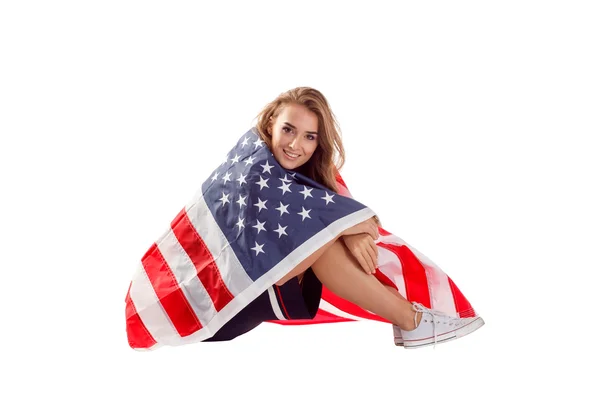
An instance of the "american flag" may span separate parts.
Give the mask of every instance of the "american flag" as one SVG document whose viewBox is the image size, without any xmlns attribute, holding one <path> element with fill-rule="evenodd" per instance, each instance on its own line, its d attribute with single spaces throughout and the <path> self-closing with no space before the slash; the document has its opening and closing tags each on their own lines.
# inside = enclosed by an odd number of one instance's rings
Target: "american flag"
<svg viewBox="0 0 600 400">
<path fill-rule="evenodd" d="M 308 256 L 348 228 L 375 215 L 373 211 L 350 197 L 340 195 L 302 175 L 287 170 L 279 165 L 266 145 L 252 129 L 243 135 L 190 201 L 177 215 L 162 235 L 154 242 L 143 256 L 133 276 L 126 298 L 126 326 L 129 343 L 132 348 L 142 350 L 155 349 L 163 345 L 180 345 L 202 341 L 213 336 L 219 328 Z"/>
<path fill-rule="evenodd" d="M 174 346 L 197 342 L 210 338 L 222 326 L 254 299 L 269 288 L 302 260 L 347 228 L 374 215 L 373 211 L 353 199 L 342 177 L 337 175 L 337 194 L 306 177 L 281 168 L 265 145 L 251 129 L 238 142 L 186 206 L 179 212 L 170 225 L 143 256 L 133 277 L 126 298 L 126 328 L 129 344 L 135 350 L 152 350 L 164 345 Z M 376 242 L 378 250 L 378 268 L 375 276 L 384 284 L 396 288 L 403 297 L 452 316 L 469 317 L 478 315 L 453 281 L 431 260 L 397 236 L 380 227 L 380 237 Z M 273 301 L 274 315 L 281 315 L 280 319 L 268 322 L 291 325 L 367 320 L 388 321 L 339 297 L 324 286 L 317 316 L 311 320 L 287 320 Z"/>
</svg>

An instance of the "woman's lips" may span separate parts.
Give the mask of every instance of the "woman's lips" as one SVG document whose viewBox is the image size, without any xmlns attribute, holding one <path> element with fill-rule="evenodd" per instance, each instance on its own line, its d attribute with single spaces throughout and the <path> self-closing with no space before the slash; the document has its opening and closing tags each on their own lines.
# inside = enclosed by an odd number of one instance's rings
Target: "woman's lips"
<svg viewBox="0 0 600 400">
<path fill-rule="evenodd" d="M 299 155 L 294 155 L 296 156 L 289 155 L 294 153 L 289 153 L 285 150 L 283 150 L 283 152 L 286 158 L 292 161 L 294 161 L 298 159 L 299 157 Z"/>
</svg>

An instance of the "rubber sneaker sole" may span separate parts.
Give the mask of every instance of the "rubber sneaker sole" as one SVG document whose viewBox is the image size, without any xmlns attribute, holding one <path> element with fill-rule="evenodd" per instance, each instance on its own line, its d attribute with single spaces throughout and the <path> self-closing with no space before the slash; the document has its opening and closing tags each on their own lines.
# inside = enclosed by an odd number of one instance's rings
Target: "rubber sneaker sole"
<svg viewBox="0 0 600 400">
<path fill-rule="evenodd" d="M 394 325 L 393 326 L 394 344 L 397 346 L 404 346 L 404 342 L 402 337 L 400 328 L 398 326 Z"/>
<path fill-rule="evenodd" d="M 485 323 L 481 317 L 476 317 L 474 320 L 456 330 L 437 335 L 437 344 L 434 340 L 434 337 L 430 337 L 416 340 L 403 340 L 403 347 L 406 349 L 414 349 L 447 342 L 467 335 L 482 327 Z"/>
</svg>

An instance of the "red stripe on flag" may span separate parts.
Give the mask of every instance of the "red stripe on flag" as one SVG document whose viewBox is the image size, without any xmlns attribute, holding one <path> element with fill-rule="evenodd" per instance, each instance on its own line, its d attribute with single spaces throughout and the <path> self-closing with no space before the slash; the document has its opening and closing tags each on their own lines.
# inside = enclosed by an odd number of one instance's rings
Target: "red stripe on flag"
<svg viewBox="0 0 600 400">
<path fill-rule="evenodd" d="M 428 308 L 431 308 L 431 303 L 427 278 L 425 269 L 418 259 L 406 245 L 398 245 L 381 242 L 377 245 L 394 253 L 399 258 L 402 268 L 406 290 L 407 300 L 411 302 L 417 302 Z"/>
<path fill-rule="evenodd" d="M 304 325 L 325 323 L 348 322 L 355 322 L 356 320 L 346 318 L 338 316 L 321 309 L 318 309 L 316 316 L 312 319 L 307 319 L 285 320 L 271 320 L 266 322 L 274 323 L 282 325 Z"/>
<path fill-rule="evenodd" d="M 156 244 L 154 244 L 142 259 L 142 264 L 161 304 L 180 336 L 185 337 L 197 331 L 202 328 L 201 324 L 184 295 L 175 278 Z"/>
<path fill-rule="evenodd" d="M 221 311 L 234 297 L 224 283 L 221 275 L 212 255 L 194 227 L 183 208 L 170 225 L 175 236 L 196 267 L 198 277 L 207 291 L 217 311 Z"/>
<path fill-rule="evenodd" d="M 382 227 L 378 227 L 379 233 L 382 236 L 388 236 L 392 235 L 392 234 L 383 228 Z"/>
<path fill-rule="evenodd" d="M 355 304 L 340 297 L 330 291 L 327 287 L 323 285 L 322 294 L 322 299 L 326 301 L 338 309 L 347 313 L 361 318 L 384 322 L 389 322 L 389 321 L 377 315 L 371 313 L 363 309 Z"/>
<path fill-rule="evenodd" d="M 156 341 L 149 332 L 138 314 L 132 301 L 129 294 L 129 289 L 126 296 L 126 330 L 129 346 L 134 349 L 148 349 L 157 343 Z"/>
<path fill-rule="evenodd" d="M 474 317 L 475 315 L 474 310 L 471 305 L 466 298 L 452 280 L 448 276 L 448 280 L 454 300 L 456 311 L 462 319 L 463 318 Z"/>
<path fill-rule="evenodd" d="M 387 276 L 378 269 L 376 269 L 375 276 L 381 283 L 387 286 L 389 286 L 395 289 L 396 290 L 398 290 L 398 288 L 394 282 Z"/>
<path fill-rule="evenodd" d="M 339 316 L 329 312 L 325 310 L 319 309 L 316 316 L 315 316 L 314 320 L 318 321 L 322 323 L 325 322 L 346 322 L 355 321 L 355 320 Z"/>
<path fill-rule="evenodd" d="M 338 183 L 344 187 L 346 189 L 348 189 L 346 184 L 345 182 L 342 178 L 340 174 L 336 171 L 336 176 L 335 176 L 337 183 Z"/>
</svg>

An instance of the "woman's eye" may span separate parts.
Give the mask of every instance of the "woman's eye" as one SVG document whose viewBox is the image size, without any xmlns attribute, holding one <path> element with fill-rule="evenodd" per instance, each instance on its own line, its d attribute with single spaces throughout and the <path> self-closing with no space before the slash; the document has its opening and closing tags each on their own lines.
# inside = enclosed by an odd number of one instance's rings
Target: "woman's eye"
<svg viewBox="0 0 600 400">
<path fill-rule="evenodd" d="M 315 140 L 316 139 L 314 135 L 310 134 L 308 136 L 307 134 L 307 138 L 312 141 L 313 140 Z"/>
<path fill-rule="evenodd" d="M 287 133 L 291 132 L 291 129 L 288 127 L 283 127 L 282 130 Z"/>
</svg>

